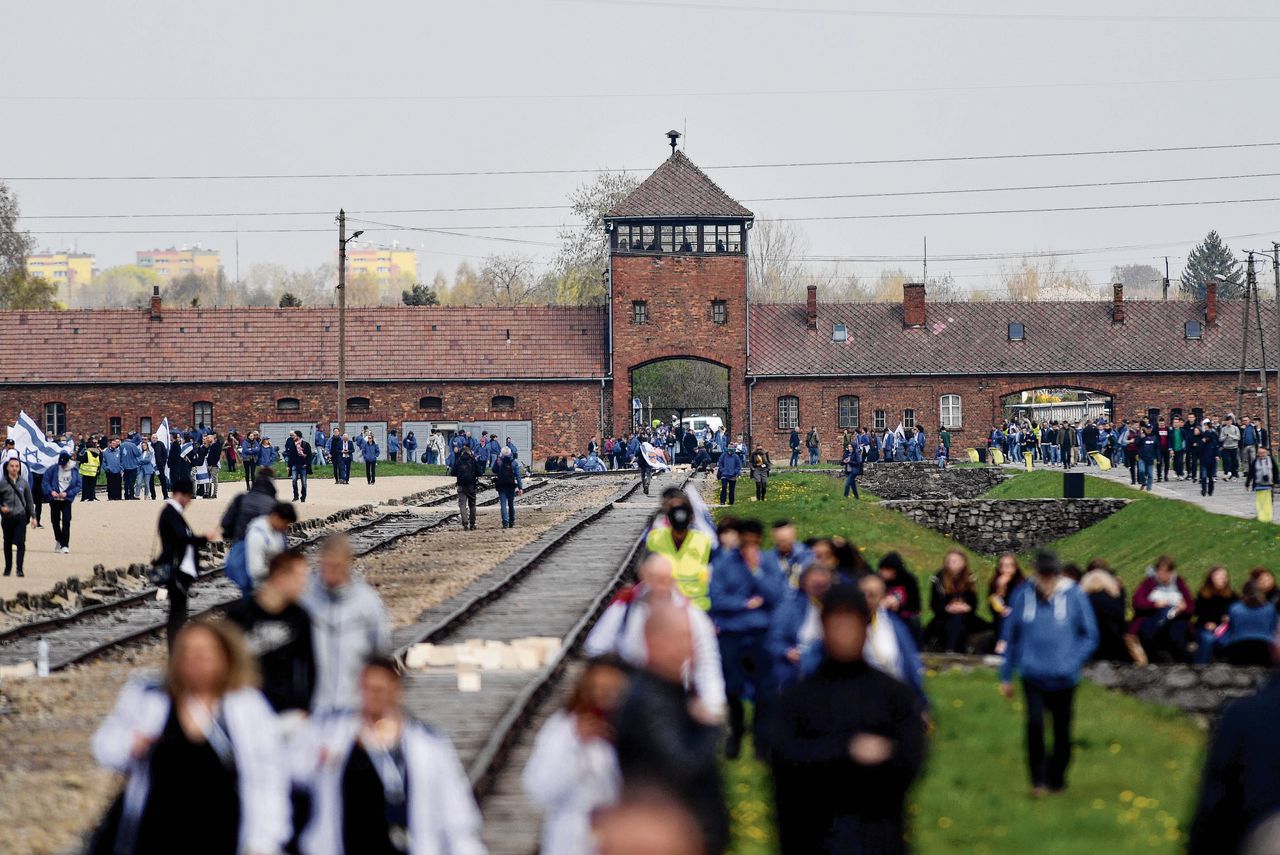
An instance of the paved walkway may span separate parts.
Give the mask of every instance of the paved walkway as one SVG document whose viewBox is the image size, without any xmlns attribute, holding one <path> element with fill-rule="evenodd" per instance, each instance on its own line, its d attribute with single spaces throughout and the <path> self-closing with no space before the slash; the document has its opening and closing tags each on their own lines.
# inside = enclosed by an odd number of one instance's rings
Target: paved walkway
<svg viewBox="0 0 1280 855">
<path fill-rule="evenodd" d="M 1214 495 L 1201 497 L 1199 483 L 1178 479 L 1171 469 L 1169 481 L 1159 482 L 1153 480 L 1152 495 L 1184 500 L 1213 513 L 1251 519 L 1256 519 L 1255 501 L 1253 491 L 1245 488 L 1243 476 L 1236 480 L 1224 481 L 1220 474 L 1216 481 Z M 1130 482 L 1127 468 L 1119 467 L 1103 472 L 1096 466 L 1077 466 L 1069 470 L 1108 480 L 1128 486 Z M 1006 463 L 1010 469 L 1025 471 L 1025 466 Z M 1049 471 L 1062 472 L 1061 467 L 1047 467 Z M 1036 462 L 1035 469 L 1039 470 L 1047 468 Z"/>
</svg>

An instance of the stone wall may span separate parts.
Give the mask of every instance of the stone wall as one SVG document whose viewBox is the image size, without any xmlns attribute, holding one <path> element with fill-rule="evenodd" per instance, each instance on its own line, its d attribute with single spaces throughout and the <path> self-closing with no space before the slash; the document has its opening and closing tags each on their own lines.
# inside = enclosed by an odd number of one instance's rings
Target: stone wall
<svg viewBox="0 0 1280 855">
<path fill-rule="evenodd" d="M 882 502 L 882 506 L 898 511 L 917 523 L 941 532 L 976 551 L 992 554 L 1008 551 L 1022 552 L 1069 535 L 1095 524 L 1123 508 L 1129 501 L 1122 499 L 1021 499 L 1017 500 L 915 500 Z"/>
<path fill-rule="evenodd" d="M 1141 667 L 1107 662 L 1095 662 L 1086 667 L 1084 674 L 1086 678 L 1103 687 L 1118 690 L 1150 702 L 1177 707 L 1187 712 L 1215 716 L 1230 700 L 1253 694 L 1266 682 L 1272 669 L 1253 667 L 1249 668 L 1218 664 L 1202 666 L 1178 665 L 1157 665 Z"/>
<path fill-rule="evenodd" d="M 976 499 L 1010 476 L 1003 467 L 970 467 L 941 469 L 934 462 L 899 463 L 867 463 L 858 481 L 859 488 L 887 500 L 914 499 Z"/>
</svg>

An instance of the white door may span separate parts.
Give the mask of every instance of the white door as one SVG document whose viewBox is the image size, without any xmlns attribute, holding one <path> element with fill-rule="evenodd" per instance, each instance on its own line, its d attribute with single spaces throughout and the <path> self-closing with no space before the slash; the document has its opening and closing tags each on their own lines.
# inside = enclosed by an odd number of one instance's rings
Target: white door
<svg viewBox="0 0 1280 855">
<path fill-rule="evenodd" d="M 526 466 L 533 464 L 531 452 L 532 444 L 532 436 L 531 421 L 525 420 L 514 420 L 510 421 L 488 421 L 459 423 L 459 428 L 463 430 L 470 430 L 477 440 L 483 431 L 497 434 L 500 443 L 505 444 L 506 438 L 510 437 L 517 447 L 521 459 Z"/>
</svg>

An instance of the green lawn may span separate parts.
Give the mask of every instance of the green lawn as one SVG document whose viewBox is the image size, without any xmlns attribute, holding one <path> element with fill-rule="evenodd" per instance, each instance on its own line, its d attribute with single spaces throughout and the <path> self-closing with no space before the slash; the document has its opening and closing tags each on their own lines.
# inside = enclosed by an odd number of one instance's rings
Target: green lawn
<svg viewBox="0 0 1280 855">
<path fill-rule="evenodd" d="M 728 514 L 762 521 L 768 545 L 770 524 L 777 519 L 786 518 L 796 523 L 800 539 L 841 535 L 857 545 L 873 568 L 885 553 L 895 550 L 902 555 L 908 568 L 916 573 L 926 596 L 929 577 L 940 568 L 945 553 L 959 545 L 950 538 L 914 523 L 898 513 L 880 507 L 874 497 L 861 490 L 862 502 L 843 498 L 843 481 L 830 475 L 815 473 L 783 473 L 770 479 L 768 497 L 762 504 L 748 499 L 754 487 L 747 478 L 740 481 L 737 503 L 731 508 L 718 509 L 717 516 Z M 992 561 L 966 549 L 975 570 L 984 581 Z M 708 482 L 708 490 L 718 491 L 718 482 Z"/>
<path fill-rule="evenodd" d="M 1071 855 L 1082 852 L 1131 853 L 1173 853 L 1181 850 L 1193 806 L 1205 735 L 1191 720 L 1173 710 L 1150 705 L 1085 684 L 1077 695 L 1074 754 L 1067 791 L 1042 801 L 1030 800 L 1023 748 L 1021 702 L 1008 702 L 997 694 L 995 673 L 981 669 L 968 673 L 953 671 L 930 675 L 926 683 L 936 718 L 926 768 L 909 801 L 910 833 L 916 853 L 1031 853 Z M 766 855 L 777 851 L 767 770 L 744 753 L 744 759 L 724 763 L 727 791 L 734 823 L 733 855 Z"/>
<path fill-rule="evenodd" d="M 1228 568 L 1235 586 L 1242 584 L 1251 568 L 1261 565 L 1280 572 L 1276 559 L 1280 552 L 1280 526 L 1208 512 L 1187 502 L 1148 495 L 1105 479 L 1085 476 L 1085 496 L 1130 498 L 1134 503 L 1102 522 L 1051 545 L 1065 559 L 1084 566 L 1092 557 L 1104 557 L 1124 581 L 1130 592 L 1156 557 L 1168 553 L 1178 562 L 1179 570 L 1193 590 L 1199 585 L 1209 567 L 1218 563 Z M 1017 475 L 986 494 L 992 498 L 1024 498 L 1061 496 L 1061 472 L 1032 472 Z"/>
<path fill-rule="evenodd" d="M 432 465 L 412 463 L 379 461 L 376 472 L 379 477 L 438 475 L 446 475 L 446 467 L 442 465 Z M 231 471 L 224 465 L 219 472 L 219 482 L 244 481 L 244 470 L 239 465 L 235 471 Z M 333 479 L 333 466 L 328 466 L 313 467 L 311 478 L 326 479 Z M 353 462 L 351 469 L 352 477 L 364 477 L 363 461 Z M 279 460 L 273 467 L 277 477 L 288 477 L 287 467 Z"/>
</svg>

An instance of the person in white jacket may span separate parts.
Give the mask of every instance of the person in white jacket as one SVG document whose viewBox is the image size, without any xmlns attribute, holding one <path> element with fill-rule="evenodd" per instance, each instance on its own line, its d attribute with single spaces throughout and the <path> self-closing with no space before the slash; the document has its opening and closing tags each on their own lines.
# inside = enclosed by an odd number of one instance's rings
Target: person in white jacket
<svg viewBox="0 0 1280 855">
<path fill-rule="evenodd" d="M 325 539 L 320 548 L 318 571 L 301 603 L 312 619 L 312 632 L 317 672 L 311 710 L 315 713 L 355 709 L 358 701 L 358 679 L 364 662 L 369 656 L 390 651 L 390 634 L 386 609 L 376 592 L 366 583 L 354 577 L 354 557 L 349 539 L 343 534 L 334 534 Z"/>
<path fill-rule="evenodd" d="M 593 811 L 613 804 L 619 796 L 620 774 L 612 744 L 610 718 L 617 707 L 627 684 L 626 664 L 617 656 L 608 655 L 589 661 L 565 707 L 556 713 L 541 727 L 522 776 L 523 789 L 529 798 L 544 813 L 541 852 L 562 855 L 590 855 L 595 851 L 591 828 Z"/>
<path fill-rule="evenodd" d="M 360 704 L 359 711 L 315 718 L 289 746 L 294 783 L 311 795 L 311 818 L 300 837 L 302 855 L 360 855 L 365 852 L 405 851 L 409 855 L 484 855 L 485 848 L 480 840 L 481 817 L 465 772 L 450 741 L 408 715 L 401 706 L 401 676 L 396 661 L 386 657 L 369 658 L 360 675 Z"/>
<path fill-rule="evenodd" d="M 276 855 L 291 834 L 288 768 L 272 708 L 254 686 L 255 666 L 238 630 L 227 622 L 198 620 L 187 624 L 177 636 L 166 675 L 132 678 L 122 690 L 115 707 L 93 736 L 92 751 L 98 764 L 127 776 L 123 794 L 98 831 L 96 851 L 127 852 L 136 855 L 182 852 L 186 855 Z"/>
<path fill-rule="evenodd" d="M 254 587 L 258 588 L 267 577 L 271 560 L 288 547 L 287 533 L 291 525 L 297 521 L 296 511 L 292 504 L 281 502 L 275 505 L 270 512 L 256 518 L 249 523 L 245 535 L 245 556 L 247 568 Z"/>
<path fill-rule="evenodd" d="M 650 602 L 668 600 L 683 607 L 688 614 L 694 642 L 694 657 L 688 668 L 688 674 L 700 705 L 709 718 L 718 720 L 723 717 L 727 705 L 721 659 L 714 626 L 704 611 L 691 603 L 680 593 L 676 585 L 670 560 L 664 555 L 651 553 L 645 559 L 638 571 L 638 584 L 624 591 L 610 604 L 592 629 L 584 643 L 584 652 L 589 658 L 613 652 L 635 667 L 643 667 L 647 660 L 644 630 Z"/>
</svg>

